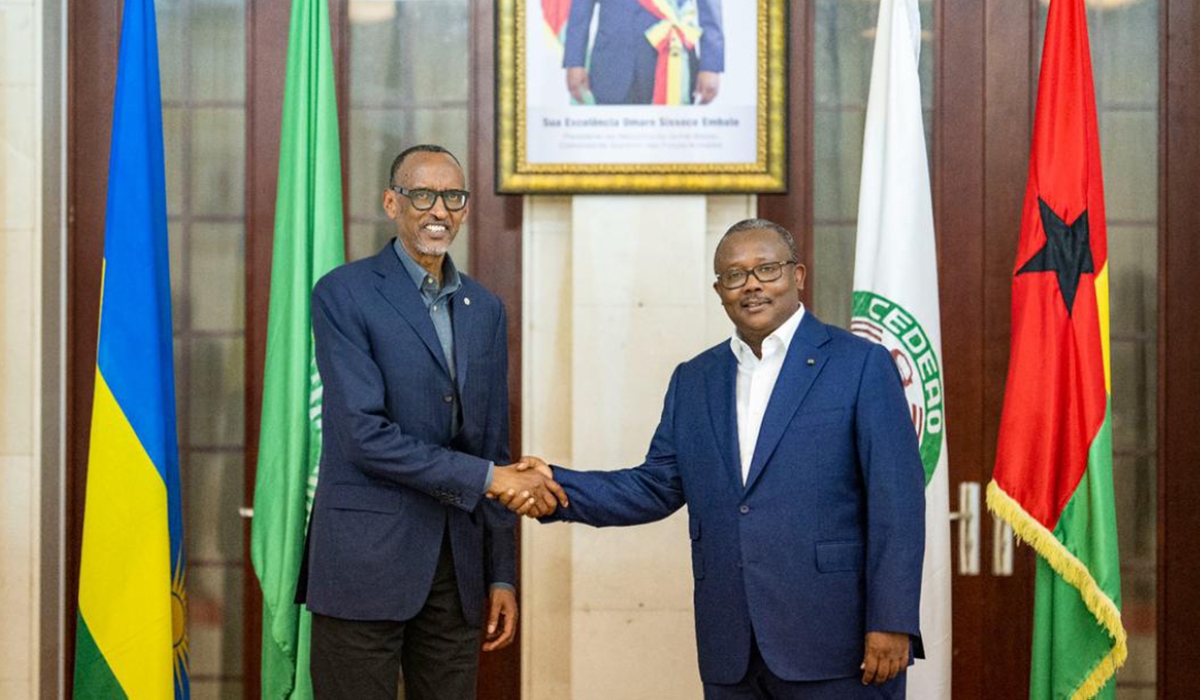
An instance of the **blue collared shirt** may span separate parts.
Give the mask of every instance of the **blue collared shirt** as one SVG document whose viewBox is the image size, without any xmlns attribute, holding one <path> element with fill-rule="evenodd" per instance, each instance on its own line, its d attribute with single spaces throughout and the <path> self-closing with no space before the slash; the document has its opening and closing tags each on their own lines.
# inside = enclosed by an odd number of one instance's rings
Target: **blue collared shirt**
<svg viewBox="0 0 1200 700">
<path fill-rule="evenodd" d="M 442 276 L 443 280 L 441 283 L 417 263 L 407 252 L 397 237 L 393 246 L 402 263 L 419 292 L 428 310 L 446 361 L 452 381 L 456 379 L 456 371 L 454 355 L 454 343 L 450 303 L 454 295 L 461 289 L 462 283 L 461 278 L 451 258 L 448 254 L 443 257 Z M 457 433 L 459 427 L 458 400 L 455 396 L 453 433 Z"/>
</svg>

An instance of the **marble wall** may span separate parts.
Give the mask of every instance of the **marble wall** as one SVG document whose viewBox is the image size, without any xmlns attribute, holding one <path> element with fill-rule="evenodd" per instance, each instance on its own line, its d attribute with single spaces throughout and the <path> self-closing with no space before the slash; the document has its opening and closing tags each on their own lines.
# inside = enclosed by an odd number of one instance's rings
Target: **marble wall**
<svg viewBox="0 0 1200 700">
<path fill-rule="evenodd" d="M 0 0 L 0 407 L 0 610 L 4 611 L 4 624 L 0 626 L 0 698 L 20 700 L 36 698 L 39 657 L 39 582 L 40 396 L 38 378 L 41 373 L 41 317 L 38 303 L 42 287 L 39 238 L 41 222 L 40 186 L 41 102 L 41 0 Z"/>
<path fill-rule="evenodd" d="M 754 214 L 756 202 L 745 196 L 578 196 L 526 198 L 524 222 L 523 443 L 527 452 L 576 469 L 613 469 L 640 464 L 659 417 L 667 384 L 675 366 L 728 337 L 732 329 L 712 289 L 712 257 L 718 238 L 730 224 Z M 682 512 L 662 522 L 633 528 L 599 530 L 577 525 L 528 525 L 523 528 L 523 697 L 527 700 L 682 700 L 700 697 L 693 625 L 692 584 L 685 516 Z"/>
</svg>

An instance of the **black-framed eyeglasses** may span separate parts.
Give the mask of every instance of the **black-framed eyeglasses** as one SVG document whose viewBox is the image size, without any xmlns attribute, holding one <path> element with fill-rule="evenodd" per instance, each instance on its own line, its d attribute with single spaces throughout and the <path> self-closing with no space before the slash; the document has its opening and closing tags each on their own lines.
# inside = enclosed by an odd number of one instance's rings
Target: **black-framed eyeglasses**
<svg viewBox="0 0 1200 700">
<path fill-rule="evenodd" d="M 799 264 L 794 260 L 764 263 L 756 266 L 749 270 L 735 268 L 727 270 L 717 275 L 718 282 L 724 288 L 730 290 L 741 288 L 746 284 L 751 274 L 762 283 L 774 282 L 782 277 L 784 266 Z"/>
<path fill-rule="evenodd" d="M 465 207 L 470 195 L 469 191 L 456 189 L 442 190 L 425 189 L 423 188 L 409 189 L 396 186 L 390 188 L 395 192 L 408 198 L 416 210 L 424 211 L 432 208 L 440 196 L 447 211 L 460 211 Z"/>
</svg>

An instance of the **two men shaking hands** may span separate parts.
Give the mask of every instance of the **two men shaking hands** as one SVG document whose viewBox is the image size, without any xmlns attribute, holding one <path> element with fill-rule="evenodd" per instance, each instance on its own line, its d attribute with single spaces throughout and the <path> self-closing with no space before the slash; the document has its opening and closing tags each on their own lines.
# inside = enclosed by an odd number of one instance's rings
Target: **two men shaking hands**
<svg viewBox="0 0 1200 700">
<path fill-rule="evenodd" d="M 511 511 L 519 515 L 537 518 L 552 515 L 559 506 L 569 507 L 569 500 L 565 491 L 554 479 L 553 469 L 539 457 L 523 456 L 516 464 L 496 468 L 491 489 L 486 493 L 487 498 L 497 500 Z"/>
<path fill-rule="evenodd" d="M 844 700 L 905 697 L 905 668 L 922 655 L 918 619 L 924 541 L 924 472 L 900 377 L 888 350 L 821 321 L 800 303 L 807 271 L 791 233 L 773 222 L 753 218 L 730 226 L 715 250 L 713 289 L 734 327 L 730 338 L 677 366 L 667 386 L 660 419 L 642 465 L 609 471 L 571 471 L 528 456 L 512 464 L 509 454 L 507 318 L 498 297 L 456 269 L 447 251 L 468 212 L 470 194 L 457 158 L 441 147 L 422 144 L 396 157 L 381 202 L 398 235 L 375 256 L 339 267 L 318 281 L 311 300 L 316 356 L 324 390 L 321 468 L 296 596 L 313 613 L 310 667 L 315 698 L 395 700 L 401 669 L 407 700 L 474 700 L 479 652 L 503 648 L 514 639 L 517 616 L 514 513 L 547 522 L 570 521 L 599 527 L 636 525 L 664 519 L 685 506 L 691 547 L 699 668 L 706 700 Z"/>
</svg>

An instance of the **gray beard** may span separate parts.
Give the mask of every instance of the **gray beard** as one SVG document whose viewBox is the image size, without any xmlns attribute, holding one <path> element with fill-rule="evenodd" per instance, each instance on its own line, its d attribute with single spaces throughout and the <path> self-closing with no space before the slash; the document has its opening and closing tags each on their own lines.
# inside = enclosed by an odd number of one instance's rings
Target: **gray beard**
<svg viewBox="0 0 1200 700">
<path fill-rule="evenodd" d="M 448 251 L 450 244 L 431 245 L 422 242 L 418 239 L 414 246 L 421 255 L 432 256 L 439 256 L 443 255 Z"/>
</svg>

